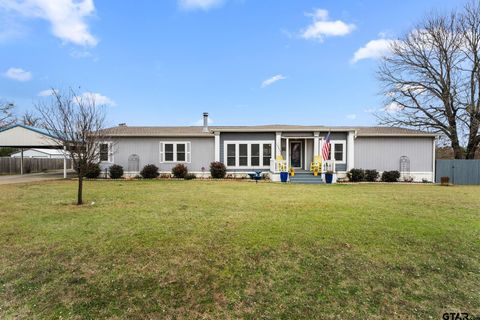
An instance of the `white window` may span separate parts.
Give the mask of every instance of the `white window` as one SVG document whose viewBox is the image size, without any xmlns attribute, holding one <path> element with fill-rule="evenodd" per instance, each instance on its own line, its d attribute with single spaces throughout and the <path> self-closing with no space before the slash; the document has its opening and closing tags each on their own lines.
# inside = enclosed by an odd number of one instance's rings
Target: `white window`
<svg viewBox="0 0 480 320">
<path fill-rule="evenodd" d="M 160 163 L 191 163 L 191 143 L 188 141 L 181 142 L 165 141 L 161 141 L 160 144 Z"/>
<path fill-rule="evenodd" d="M 272 155 L 274 141 L 224 141 L 224 161 L 226 164 L 227 168 L 233 169 L 252 168 L 269 168 Z"/>
<path fill-rule="evenodd" d="M 334 160 L 338 163 L 346 163 L 346 142 L 344 141 L 331 141 L 330 144 L 330 160 Z"/>
<path fill-rule="evenodd" d="M 102 162 L 113 162 L 112 145 L 112 143 L 108 142 L 102 142 L 101 144 L 100 142 L 98 146 L 99 150 L 99 160 Z"/>
</svg>

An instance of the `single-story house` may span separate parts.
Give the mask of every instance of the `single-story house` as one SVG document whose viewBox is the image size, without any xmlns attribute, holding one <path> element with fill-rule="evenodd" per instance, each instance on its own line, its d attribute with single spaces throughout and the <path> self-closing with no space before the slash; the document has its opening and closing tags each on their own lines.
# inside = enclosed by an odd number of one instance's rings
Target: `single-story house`
<svg viewBox="0 0 480 320">
<path fill-rule="evenodd" d="M 411 177 L 416 181 L 434 181 L 435 161 L 435 134 L 403 128 L 383 127 L 340 127 L 288 125 L 230 126 L 208 126 L 208 114 L 204 112 L 204 126 L 164 127 L 144 127 L 121 125 L 104 130 L 105 141 L 100 145 L 102 165 L 117 164 L 123 166 L 127 175 L 136 175 L 146 164 L 156 164 L 162 173 L 169 173 L 174 166 L 179 163 L 185 164 L 190 172 L 200 175 L 208 175 L 210 163 L 216 161 L 224 162 L 228 173 L 238 175 L 261 171 L 270 174 L 273 180 L 277 180 L 279 176 L 279 168 L 293 168 L 298 172 L 308 172 L 315 156 L 321 156 L 326 137 L 330 132 L 330 159 L 323 159 L 324 168 L 335 171 L 338 177 L 344 177 L 351 168 L 375 169 L 380 172 L 394 170 L 401 171 L 402 175 Z"/>
<path fill-rule="evenodd" d="M 66 151 L 59 149 L 34 148 L 30 148 L 32 149 L 27 149 L 23 151 L 23 157 L 26 158 L 59 159 L 64 159 L 66 154 L 67 154 L 67 158 L 70 158 L 70 155 Z M 10 157 L 15 158 L 20 158 L 22 157 L 22 153 L 21 151 L 10 154 Z"/>
</svg>

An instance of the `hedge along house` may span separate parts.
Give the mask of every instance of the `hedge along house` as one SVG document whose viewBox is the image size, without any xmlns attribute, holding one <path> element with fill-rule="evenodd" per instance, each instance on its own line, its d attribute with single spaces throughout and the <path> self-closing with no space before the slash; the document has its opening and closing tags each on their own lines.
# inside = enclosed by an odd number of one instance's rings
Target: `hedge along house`
<svg viewBox="0 0 480 320">
<path fill-rule="evenodd" d="M 204 113 L 204 126 L 168 127 L 131 127 L 124 124 L 107 129 L 102 133 L 109 139 L 100 145 L 102 166 L 117 164 L 123 166 L 127 175 L 136 175 L 146 164 L 156 164 L 162 173 L 170 173 L 172 168 L 179 163 L 185 164 L 191 173 L 208 176 L 210 162 L 219 161 L 225 164 L 228 173 L 239 176 L 258 171 L 269 173 L 273 180 L 278 180 L 280 169 L 293 169 L 298 172 L 307 172 L 315 156 L 321 156 L 326 135 L 330 133 L 331 150 L 329 159 L 323 159 L 322 171 L 331 170 L 343 178 L 351 168 L 374 169 L 381 171 L 400 170 L 402 175 L 411 177 L 416 181 L 426 180 L 433 181 L 435 168 L 435 134 L 401 128 L 377 127 L 339 127 L 280 125 L 242 126 L 208 126 L 208 114 Z"/>
</svg>

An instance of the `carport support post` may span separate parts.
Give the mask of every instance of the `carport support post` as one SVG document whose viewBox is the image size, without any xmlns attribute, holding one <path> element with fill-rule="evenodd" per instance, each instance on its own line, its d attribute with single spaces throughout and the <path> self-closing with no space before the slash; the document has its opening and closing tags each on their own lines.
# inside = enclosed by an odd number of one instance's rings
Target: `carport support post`
<svg viewBox="0 0 480 320">
<path fill-rule="evenodd" d="M 21 163 L 20 165 L 21 169 L 20 167 L 21 175 L 25 174 L 24 173 L 24 168 L 23 170 L 24 164 L 24 155 L 23 151 L 24 151 L 22 147 L 21 150 Z"/>
<path fill-rule="evenodd" d="M 63 147 L 64 152 L 63 171 L 63 176 L 65 180 L 67 177 L 67 157 L 66 146 Z"/>
</svg>

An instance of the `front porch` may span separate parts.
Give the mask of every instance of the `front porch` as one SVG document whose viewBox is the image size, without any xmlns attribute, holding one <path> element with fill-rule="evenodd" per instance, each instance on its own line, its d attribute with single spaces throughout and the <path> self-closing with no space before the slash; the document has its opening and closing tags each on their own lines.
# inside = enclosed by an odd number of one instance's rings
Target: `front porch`
<svg viewBox="0 0 480 320">
<path fill-rule="evenodd" d="M 325 172 L 337 172 L 337 164 L 334 156 L 330 159 L 325 160 L 321 155 L 323 147 L 325 142 L 324 137 L 320 137 L 320 132 L 314 132 L 311 136 L 303 135 L 305 136 L 291 134 L 286 136 L 281 133 L 277 133 L 276 138 L 275 158 L 271 158 L 270 172 L 272 176 L 272 180 L 280 180 L 279 176 L 280 172 L 289 172 L 293 169 L 296 174 L 306 179 L 309 175 L 313 176 L 314 173 L 311 169 L 311 165 L 315 158 L 321 158 L 318 174 L 318 179 L 325 181 L 324 176 Z"/>
</svg>

